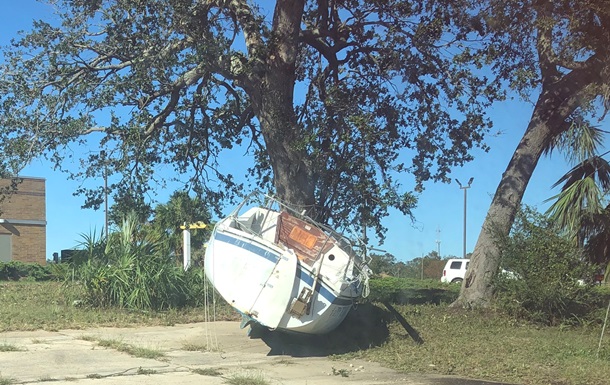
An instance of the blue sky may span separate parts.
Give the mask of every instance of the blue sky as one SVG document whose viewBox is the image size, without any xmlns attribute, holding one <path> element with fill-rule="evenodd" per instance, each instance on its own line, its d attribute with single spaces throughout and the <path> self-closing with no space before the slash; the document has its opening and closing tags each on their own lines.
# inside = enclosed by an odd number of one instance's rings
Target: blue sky
<svg viewBox="0 0 610 385">
<path fill-rule="evenodd" d="M 464 185 L 472 176 L 474 180 L 467 194 L 467 253 L 472 251 L 494 192 L 513 152 L 527 125 L 533 109 L 532 104 L 516 100 L 511 100 L 496 104 L 489 112 L 495 124 L 487 141 L 491 148 L 490 152 L 474 151 L 475 160 L 452 173 L 452 184 L 428 183 L 419 200 L 419 204 L 414 213 L 416 220 L 413 224 L 409 218 L 395 212 L 384 222 L 389 229 L 385 243 L 378 247 L 393 254 L 401 261 L 407 261 L 437 249 L 439 239 L 441 255 L 462 255 L 463 241 L 463 192 L 453 179 L 458 178 Z M 47 202 L 47 259 L 51 258 L 52 253 L 75 246 L 81 239 L 81 234 L 87 234 L 95 230 L 99 233 L 104 227 L 104 211 L 81 210 L 84 199 L 71 194 L 80 186 L 80 182 L 68 180 L 67 175 L 53 171 L 49 164 L 39 161 L 35 161 L 22 172 L 23 176 L 41 177 L 46 179 Z M 29 30 L 33 19 L 53 17 L 50 6 L 40 4 L 33 0 L 8 1 L 4 0 L 0 20 L 0 45 L 6 45 L 18 30 Z M 543 158 L 537 168 L 524 197 L 524 202 L 545 211 L 548 206 L 544 201 L 558 192 L 551 190 L 551 186 L 569 167 L 560 155 L 554 154 L 552 158 Z M 164 202 L 173 190 L 158 190 L 157 200 Z M 103 184 L 102 180 L 82 181 L 87 185 Z M 404 184 L 408 187 L 412 186 L 412 178 L 405 176 Z M 74 168 L 79 166 L 75 163 L 67 166 Z M 244 171 L 249 165 L 243 164 Z"/>
</svg>

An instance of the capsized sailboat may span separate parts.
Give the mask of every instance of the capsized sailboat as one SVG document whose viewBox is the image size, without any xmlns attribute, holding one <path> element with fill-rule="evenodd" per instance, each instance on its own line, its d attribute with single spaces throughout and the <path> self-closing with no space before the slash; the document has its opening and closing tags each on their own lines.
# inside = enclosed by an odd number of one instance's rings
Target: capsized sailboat
<svg viewBox="0 0 610 385">
<path fill-rule="evenodd" d="M 368 295 L 368 276 L 370 271 L 365 256 L 356 252 L 357 246 L 346 237 L 328 227 L 298 213 L 275 198 L 255 191 L 247 197 L 230 215 L 217 222 L 205 253 L 204 267 L 208 279 L 222 297 L 245 317 L 246 322 L 255 322 L 272 330 L 276 329 L 309 334 L 323 334 L 331 331 L 339 325 L 359 298 Z"/>
</svg>

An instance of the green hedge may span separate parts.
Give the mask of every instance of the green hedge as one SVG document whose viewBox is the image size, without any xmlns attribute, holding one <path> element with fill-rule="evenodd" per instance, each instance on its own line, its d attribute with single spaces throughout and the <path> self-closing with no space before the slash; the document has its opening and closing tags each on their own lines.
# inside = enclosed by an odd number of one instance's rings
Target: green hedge
<svg viewBox="0 0 610 385">
<path fill-rule="evenodd" d="M 56 279 L 55 271 L 50 265 L 44 266 L 33 263 L 26 263 L 15 261 L 4 263 L 0 261 L 0 280 L 16 280 L 27 279 L 35 281 L 42 281 Z"/>
<path fill-rule="evenodd" d="M 437 280 L 420 280 L 408 278 L 385 277 L 383 278 L 374 278 L 369 281 L 370 293 L 367 299 L 371 302 L 388 302 L 394 304 L 420 304 L 429 303 L 436 304 L 453 302 L 458 297 L 460 286 L 444 284 Z"/>
</svg>

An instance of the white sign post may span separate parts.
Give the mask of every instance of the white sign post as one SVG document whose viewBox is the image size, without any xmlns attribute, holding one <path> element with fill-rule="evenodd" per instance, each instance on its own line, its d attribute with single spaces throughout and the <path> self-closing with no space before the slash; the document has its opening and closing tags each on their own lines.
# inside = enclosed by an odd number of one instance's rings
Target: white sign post
<svg viewBox="0 0 610 385">
<path fill-rule="evenodd" d="M 185 223 L 180 227 L 183 231 L 183 263 L 185 272 L 190 267 L 191 259 L 191 236 L 190 229 L 203 229 L 207 227 L 207 225 L 200 221 L 190 224 Z"/>
<path fill-rule="evenodd" d="M 186 271 L 190 267 L 191 257 L 191 238 L 190 229 L 187 228 L 183 230 L 183 262 L 184 270 Z"/>
</svg>

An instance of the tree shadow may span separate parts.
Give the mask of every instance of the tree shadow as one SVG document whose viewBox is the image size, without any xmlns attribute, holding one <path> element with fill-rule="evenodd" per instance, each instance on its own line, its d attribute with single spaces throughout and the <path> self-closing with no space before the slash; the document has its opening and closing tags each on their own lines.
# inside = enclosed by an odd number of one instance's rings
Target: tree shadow
<svg viewBox="0 0 610 385">
<path fill-rule="evenodd" d="M 257 324 L 251 324 L 250 338 L 259 338 L 270 347 L 269 355 L 287 355 L 295 357 L 318 357 L 336 354 L 343 354 L 378 346 L 385 342 L 389 336 L 388 324 L 393 316 L 390 312 L 372 304 L 360 304 L 358 307 L 349 312 L 345 320 L 332 332 L 322 335 L 311 335 L 278 331 L 270 331 Z"/>
</svg>

